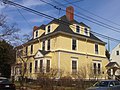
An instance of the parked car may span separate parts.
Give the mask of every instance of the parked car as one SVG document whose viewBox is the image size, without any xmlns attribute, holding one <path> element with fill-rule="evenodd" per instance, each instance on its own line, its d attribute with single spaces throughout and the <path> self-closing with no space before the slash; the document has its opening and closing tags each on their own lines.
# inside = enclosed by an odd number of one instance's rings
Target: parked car
<svg viewBox="0 0 120 90">
<path fill-rule="evenodd" d="M 9 79 L 2 77 L 0 77 L 0 90 L 16 90 L 15 86 L 16 85 L 12 83 L 12 81 L 11 83 Z"/>
<path fill-rule="evenodd" d="M 91 87 L 86 90 L 120 90 L 120 82 L 115 80 L 103 80 L 101 81 L 96 83 Z"/>
</svg>

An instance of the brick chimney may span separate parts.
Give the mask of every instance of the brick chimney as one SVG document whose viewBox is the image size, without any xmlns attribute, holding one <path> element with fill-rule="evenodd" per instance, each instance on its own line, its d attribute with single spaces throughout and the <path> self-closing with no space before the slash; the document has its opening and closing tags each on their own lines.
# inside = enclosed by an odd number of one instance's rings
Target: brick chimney
<svg viewBox="0 0 120 90">
<path fill-rule="evenodd" d="M 33 28 L 33 32 L 34 31 L 38 29 L 38 26 L 34 26 Z"/>
<path fill-rule="evenodd" d="M 72 21 L 74 18 L 74 8 L 71 6 L 70 6 L 66 8 L 66 16 L 69 21 Z"/>
</svg>

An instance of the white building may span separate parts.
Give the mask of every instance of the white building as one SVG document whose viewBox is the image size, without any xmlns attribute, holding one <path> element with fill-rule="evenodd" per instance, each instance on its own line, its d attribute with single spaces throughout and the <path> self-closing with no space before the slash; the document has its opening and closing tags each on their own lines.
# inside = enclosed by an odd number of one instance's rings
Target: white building
<svg viewBox="0 0 120 90">
<path fill-rule="evenodd" d="M 120 77 L 120 43 L 115 47 L 114 47 L 111 53 L 110 62 L 106 67 L 110 70 L 108 70 L 108 75 L 112 76 L 112 77 L 116 76 L 120 78 L 119 75 Z M 109 75 L 109 73 L 110 73 L 110 74 Z"/>
<path fill-rule="evenodd" d="M 113 47 L 113 51 L 112 49 L 110 60 L 111 58 L 111 62 L 115 62 L 119 64 L 120 66 L 120 44 L 118 44 L 114 49 Z"/>
</svg>

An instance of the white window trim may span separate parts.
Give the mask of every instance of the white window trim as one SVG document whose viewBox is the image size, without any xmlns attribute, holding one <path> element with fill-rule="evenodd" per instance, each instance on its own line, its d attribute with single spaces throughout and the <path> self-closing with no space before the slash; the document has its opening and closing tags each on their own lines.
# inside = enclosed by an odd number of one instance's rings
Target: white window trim
<svg viewBox="0 0 120 90">
<path fill-rule="evenodd" d="M 46 34 L 47 34 L 51 33 L 52 31 L 52 24 L 50 24 L 46 26 Z M 50 32 L 48 33 L 48 26 L 50 26 Z"/>
<path fill-rule="evenodd" d="M 45 60 L 45 71 L 46 73 L 47 64 L 47 60 L 49 60 L 50 62 L 50 68 L 51 70 L 51 59 L 47 58 Z"/>
<path fill-rule="evenodd" d="M 46 40 L 44 40 L 43 39 L 42 44 L 41 50 L 43 50 L 43 41 L 45 41 L 45 47 L 44 47 L 46 51 L 47 46 L 46 48 Z"/>
<path fill-rule="evenodd" d="M 99 45 L 100 44 L 96 43 L 94 45 L 94 53 L 98 55 L 99 53 Z M 98 45 L 98 53 L 96 53 L 95 49 L 95 45 Z"/>
<path fill-rule="evenodd" d="M 118 56 L 120 55 L 120 54 L 119 50 L 116 50 L 116 56 Z M 117 51 L 119 54 L 117 55 Z"/>
<path fill-rule="evenodd" d="M 40 70 L 40 62 L 42 59 L 43 63 L 44 73 L 46 73 L 47 60 L 50 60 L 50 70 L 51 68 L 51 59 L 49 58 L 40 58 L 38 61 L 38 67 Z"/>
<path fill-rule="evenodd" d="M 78 39 L 76 38 L 72 38 L 71 41 L 71 50 L 74 51 L 78 51 Z M 76 50 L 73 50 L 72 47 L 72 40 L 75 39 L 76 41 Z"/>
<path fill-rule="evenodd" d="M 35 73 L 37 73 L 39 69 L 38 65 L 39 63 L 39 61 L 38 60 L 35 60 L 34 65 L 34 73 Z M 35 62 L 37 61 L 37 71 L 35 72 Z"/>
<path fill-rule="evenodd" d="M 37 29 L 35 32 L 35 36 L 37 38 L 38 37 L 39 33 Z M 38 33 L 37 37 L 36 36 L 36 32 L 38 32 Z"/>
<path fill-rule="evenodd" d="M 93 60 L 92 63 L 92 69 L 94 69 L 93 64 L 96 63 L 96 67 L 98 70 L 98 65 L 99 63 L 101 67 L 100 71 L 101 69 L 101 75 L 102 73 L 102 61 L 100 60 Z M 98 72 L 97 73 L 98 75 Z"/>
<path fill-rule="evenodd" d="M 71 70 L 71 75 L 72 73 L 72 61 L 76 61 L 77 63 L 77 73 L 78 71 L 78 59 L 74 58 L 71 58 L 71 68 L 70 66 Z"/>
<path fill-rule="evenodd" d="M 49 51 L 51 50 L 51 39 L 47 39 L 47 45 L 46 50 Z M 48 40 L 50 40 L 50 50 L 48 50 Z"/>
<path fill-rule="evenodd" d="M 75 32 L 79 34 L 81 33 L 81 26 L 76 24 L 75 27 Z M 77 32 L 77 26 L 79 26 L 79 32 Z"/>
<path fill-rule="evenodd" d="M 89 35 L 89 31 L 87 27 L 85 27 L 84 26 L 84 35 L 87 36 Z M 87 35 L 85 32 L 85 28 L 87 29 Z"/>
</svg>

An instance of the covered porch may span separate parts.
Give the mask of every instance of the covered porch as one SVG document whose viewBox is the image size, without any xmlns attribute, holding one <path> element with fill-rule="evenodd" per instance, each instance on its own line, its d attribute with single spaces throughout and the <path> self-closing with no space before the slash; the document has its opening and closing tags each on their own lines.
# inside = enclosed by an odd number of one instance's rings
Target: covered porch
<svg viewBox="0 0 120 90">
<path fill-rule="evenodd" d="M 109 62 L 106 66 L 108 77 L 108 79 L 119 79 L 120 81 L 120 67 L 118 63 L 116 62 Z"/>
</svg>

